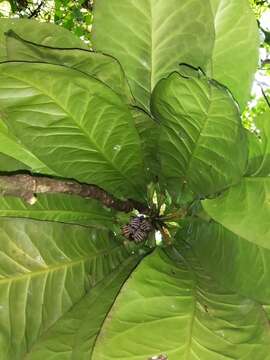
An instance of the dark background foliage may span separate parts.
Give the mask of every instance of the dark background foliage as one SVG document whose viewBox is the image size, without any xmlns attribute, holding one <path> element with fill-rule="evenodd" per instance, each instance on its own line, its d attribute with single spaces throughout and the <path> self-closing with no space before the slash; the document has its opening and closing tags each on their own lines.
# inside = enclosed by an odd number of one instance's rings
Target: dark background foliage
<svg viewBox="0 0 270 360">
<path fill-rule="evenodd" d="M 89 42 L 92 22 L 92 12 L 93 0 L 77 0 L 73 1 L 67 0 L 59 0 L 53 1 L 49 0 L 45 1 L 35 0 L 9 0 L 10 8 L 9 14 L 5 13 L 2 10 L 1 16 L 6 16 L 24 18 L 33 18 L 47 22 L 53 22 L 73 32 L 87 42 Z M 2 4 L 8 1 L 1 1 Z"/>
</svg>

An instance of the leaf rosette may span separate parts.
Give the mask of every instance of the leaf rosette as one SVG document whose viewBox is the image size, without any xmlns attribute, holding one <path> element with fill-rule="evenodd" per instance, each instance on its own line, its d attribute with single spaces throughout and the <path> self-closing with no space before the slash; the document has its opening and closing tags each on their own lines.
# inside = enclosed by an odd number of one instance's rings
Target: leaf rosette
<svg viewBox="0 0 270 360">
<path fill-rule="evenodd" d="M 269 112 L 256 120 L 260 138 L 244 129 L 241 120 L 241 113 L 247 102 L 258 59 L 258 31 L 255 18 L 246 0 L 208 0 L 159 1 L 145 0 L 98 0 L 94 8 L 93 51 L 69 32 L 55 25 L 23 20 L 0 20 L 0 267 L 0 353 L 3 360 L 73 359 L 112 360 L 183 359 L 220 360 L 228 359 L 267 360 L 270 352 L 269 233 Z"/>
</svg>

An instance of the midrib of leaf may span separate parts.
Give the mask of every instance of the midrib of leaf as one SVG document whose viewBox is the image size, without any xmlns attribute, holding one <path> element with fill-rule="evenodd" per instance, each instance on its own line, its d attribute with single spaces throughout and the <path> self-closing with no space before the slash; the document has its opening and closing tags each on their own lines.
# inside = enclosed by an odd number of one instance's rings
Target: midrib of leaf
<svg viewBox="0 0 270 360">
<path fill-rule="evenodd" d="M 207 0 L 210 4 L 211 12 L 212 10 L 213 20 L 214 28 L 213 28 L 215 33 L 214 35 L 212 51 L 212 55 L 213 55 L 215 49 L 216 39 L 216 30 L 217 16 L 216 16 L 219 11 L 219 9 L 221 5 L 221 1 L 219 1 L 218 5 L 215 11 L 213 4 L 211 0 Z M 208 68 L 210 68 L 210 73 L 213 74 L 213 61 L 212 56 L 208 63 Z"/>
<path fill-rule="evenodd" d="M 264 320 L 265 318 L 266 326 L 267 330 L 270 336 L 270 318 L 269 320 L 268 315 L 266 311 L 266 310 L 262 304 L 258 303 L 258 306 L 263 315 Z"/>
<path fill-rule="evenodd" d="M 177 256 L 174 261 L 184 264 L 184 265 L 189 272 L 193 285 L 193 289 L 192 287 L 193 293 L 193 310 L 191 316 L 189 328 L 189 333 L 188 344 L 186 345 L 185 358 L 186 360 L 190 360 L 190 356 L 192 353 L 192 348 L 191 350 L 193 339 L 194 324 L 196 316 L 196 308 L 197 300 L 196 292 L 197 280 L 196 275 L 192 267 L 188 261 L 187 259 L 178 252 L 176 252 Z"/>
<path fill-rule="evenodd" d="M 49 97 L 52 101 L 53 102 L 69 116 L 82 132 L 88 141 L 90 140 L 91 143 L 95 146 L 98 151 L 103 157 L 111 166 L 116 172 L 120 174 L 120 176 L 124 178 L 132 187 L 133 188 L 141 193 L 140 189 L 137 189 L 137 186 L 133 184 L 133 182 L 129 181 L 132 179 L 129 177 L 127 177 L 127 175 L 119 170 L 111 160 L 111 159 L 106 156 L 101 150 L 97 144 L 86 132 L 84 128 L 80 125 L 69 111 L 62 106 L 53 96 L 44 89 L 40 88 L 35 84 L 34 84 L 29 81 L 28 80 L 19 78 L 13 75 L 8 74 L 8 76 L 24 83 L 31 86 L 37 90 L 42 94 L 42 93 Z M 54 170 L 51 171 L 55 172 Z"/>
<path fill-rule="evenodd" d="M 153 23 L 153 19 L 155 15 L 153 15 L 153 10 L 154 6 L 152 0 L 151 1 L 150 10 L 150 14 L 151 32 L 151 53 L 150 55 L 151 59 L 150 64 L 151 62 L 151 67 L 149 75 L 150 75 L 150 79 L 151 93 L 154 87 L 154 72 L 155 68 L 154 63 L 154 54 L 153 56 L 154 50 L 154 31 L 153 27 L 154 27 Z"/>
<path fill-rule="evenodd" d="M 192 348 L 191 350 L 193 339 L 194 323 L 196 315 L 196 286 L 194 282 L 193 293 L 194 300 L 193 303 L 193 310 L 191 316 L 190 324 L 189 329 L 189 337 L 187 346 L 186 355 L 185 359 L 188 360 L 190 359 L 190 356 L 192 352 Z"/>
<path fill-rule="evenodd" d="M 242 179 L 246 181 L 251 182 L 261 180 L 265 180 L 270 178 L 269 176 L 243 176 Z"/>
<path fill-rule="evenodd" d="M 185 359 L 188 360 L 190 359 L 190 356 L 192 352 L 192 348 L 191 350 L 193 338 L 194 325 L 196 314 L 196 304 L 197 300 L 196 291 L 196 286 L 197 282 L 196 275 L 192 267 L 189 263 L 185 258 L 185 257 L 179 254 L 178 252 L 179 260 L 181 259 L 184 265 L 185 265 L 191 276 L 193 284 L 193 310 L 191 316 L 190 324 L 189 329 L 189 336 L 186 353 Z"/>
<path fill-rule="evenodd" d="M 214 24 L 216 21 L 216 16 L 215 18 L 216 12 L 217 11 L 215 11 L 213 2 L 211 0 L 207 0 L 210 4 L 210 6 L 214 20 Z M 220 3 L 219 3 L 216 10 L 218 10 L 220 6 Z"/>
<path fill-rule="evenodd" d="M 263 310 L 265 314 L 267 321 L 268 319 L 269 326 L 270 324 L 270 305 L 268 304 L 264 304 L 262 305 L 263 309 Z"/>
<path fill-rule="evenodd" d="M 71 261 L 67 262 L 63 262 L 59 265 L 49 266 L 43 269 L 36 270 L 32 271 L 27 269 L 29 272 L 14 276 L 7 277 L 3 279 L 0 278 L 0 285 L 4 283 L 8 283 L 14 281 L 24 279 L 30 277 L 34 277 L 46 273 L 57 271 L 61 269 L 66 269 L 87 261 L 89 260 L 93 260 L 101 256 L 108 254 L 110 255 L 116 252 L 120 249 L 124 247 L 120 245 L 110 249 L 104 250 L 100 252 L 93 255 L 87 256 L 83 256 Z M 20 266 L 22 266 L 20 264 L 16 263 Z"/>
<path fill-rule="evenodd" d="M 156 16 L 155 11 L 157 0 L 151 0 L 150 11 L 151 34 L 151 53 L 150 55 L 151 59 L 150 64 L 151 62 L 151 67 L 149 77 L 150 75 L 150 96 L 156 84 L 155 79 L 156 68 L 155 63 L 156 56 L 155 52 L 157 52 L 159 45 L 156 40 L 157 40 L 159 33 L 164 26 L 170 21 L 170 16 L 174 16 L 172 15 L 175 13 L 172 11 L 169 17 L 168 17 L 160 24 L 159 25 L 158 29 L 155 29 L 155 22 Z M 187 1 L 185 4 L 179 4 L 179 9 L 181 6 L 181 11 L 183 11 L 183 9 L 189 5 Z M 179 10 L 173 9 L 177 12 Z M 163 43 L 163 38 L 162 41 Z"/>
<path fill-rule="evenodd" d="M 0 217 L 2 212 L 3 213 L 7 216 L 24 212 L 26 213 L 30 213 L 30 217 L 32 212 L 34 214 L 40 214 L 38 213 L 45 214 L 53 214 L 57 215 L 60 213 L 69 214 L 73 214 L 77 216 L 77 218 L 73 220 L 79 220 L 83 217 L 84 220 L 86 220 L 90 217 L 88 216 L 93 214 L 93 212 L 85 212 L 66 210 L 61 210 L 63 209 L 55 210 L 47 210 L 37 209 L 39 210 L 32 209 L 34 210 L 23 208 L 25 209 L 13 210 L 4 210 L 0 208 Z M 95 211 L 94 213 L 95 217 L 99 217 L 97 218 L 106 221 L 110 220 L 108 217 L 99 215 Z"/>
</svg>

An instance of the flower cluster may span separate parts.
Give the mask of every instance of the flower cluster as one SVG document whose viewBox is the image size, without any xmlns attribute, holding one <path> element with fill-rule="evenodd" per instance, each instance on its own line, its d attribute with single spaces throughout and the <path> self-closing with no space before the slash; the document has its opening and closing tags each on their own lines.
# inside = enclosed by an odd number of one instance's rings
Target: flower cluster
<svg viewBox="0 0 270 360">
<path fill-rule="evenodd" d="M 128 239 L 137 243 L 138 243 L 142 242 L 146 240 L 149 234 L 153 229 L 153 227 L 149 218 L 145 218 L 144 216 L 137 216 L 132 218 L 130 222 L 122 227 L 122 232 L 124 236 Z"/>
</svg>

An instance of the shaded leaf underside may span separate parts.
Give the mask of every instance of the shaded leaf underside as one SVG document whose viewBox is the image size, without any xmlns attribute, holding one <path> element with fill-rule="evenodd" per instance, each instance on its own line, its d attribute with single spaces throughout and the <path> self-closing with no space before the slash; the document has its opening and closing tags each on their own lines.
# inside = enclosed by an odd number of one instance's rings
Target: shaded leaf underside
<svg viewBox="0 0 270 360">
<path fill-rule="evenodd" d="M 183 230 L 182 237 L 192 245 L 197 256 L 205 268 L 225 289 L 233 291 L 263 304 L 270 304 L 270 289 L 268 285 L 270 276 L 270 250 L 263 248 L 240 237 L 228 230 L 218 223 L 212 222 L 208 223 L 201 221 L 197 221 Z"/>
<path fill-rule="evenodd" d="M 258 303 L 230 292 L 224 291 L 208 276 L 192 254 L 181 245 L 181 255 L 172 251 L 173 262 L 161 249 L 156 251 L 145 259 L 133 274 L 122 289 L 102 329 L 93 354 L 92 360 L 110 360 L 114 359 L 131 360 L 144 360 L 162 354 L 167 355 L 170 360 L 191 359 L 211 360 L 238 359 L 251 359 L 266 360 L 269 353 L 270 328 L 263 309 Z"/>
<path fill-rule="evenodd" d="M 234 186 L 215 199 L 203 201 L 203 206 L 206 211 L 214 220 L 241 237 L 259 246 L 269 249 L 270 247 L 270 228 L 269 224 L 270 212 L 270 177 L 246 177 L 239 184 Z"/>
</svg>

